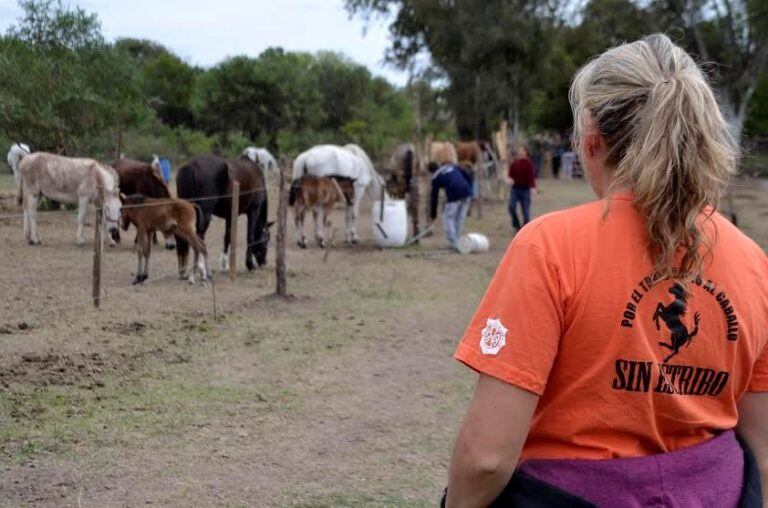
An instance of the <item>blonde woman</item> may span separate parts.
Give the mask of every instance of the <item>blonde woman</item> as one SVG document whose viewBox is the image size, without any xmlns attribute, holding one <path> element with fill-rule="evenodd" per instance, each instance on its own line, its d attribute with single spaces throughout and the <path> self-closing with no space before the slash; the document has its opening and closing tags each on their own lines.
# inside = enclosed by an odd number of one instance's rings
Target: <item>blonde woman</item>
<svg viewBox="0 0 768 508">
<path fill-rule="evenodd" d="M 456 358 L 481 374 L 458 437 L 449 473 L 448 507 L 483 506 L 761 506 L 760 479 L 768 480 L 768 264 L 764 252 L 715 211 L 724 187 L 735 171 L 738 152 L 707 81 L 690 56 L 663 35 L 656 35 L 611 49 L 588 63 L 575 77 L 570 93 L 581 160 L 599 201 L 541 217 L 522 229 L 513 241 L 456 352 Z"/>
</svg>

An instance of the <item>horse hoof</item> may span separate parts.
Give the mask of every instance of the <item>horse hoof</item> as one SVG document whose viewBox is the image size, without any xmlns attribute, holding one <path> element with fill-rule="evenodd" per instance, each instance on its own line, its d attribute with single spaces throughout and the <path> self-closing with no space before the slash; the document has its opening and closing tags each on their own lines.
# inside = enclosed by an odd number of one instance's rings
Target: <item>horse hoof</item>
<svg viewBox="0 0 768 508">
<path fill-rule="evenodd" d="M 299 240 L 297 243 L 300 248 L 302 249 L 306 249 L 307 247 L 306 241 L 302 240 Z"/>
<path fill-rule="evenodd" d="M 85 243 L 87 242 L 78 240 L 77 242 L 76 240 L 76 246 L 81 247 L 83 247 L 87 244 Z"/>
<path fill-rule="evenodd" d="M 139 277 L 137 277 L 133 280 L 132 285 L 137 285 L 142 283 L 143 281 L 144 280 Z"/>
<path fill-rule="evenodd" d="M 359 243 L 358 239 L 354 238 L 351 240 L 351 244 L 353 245 L 357 245 Z"/>
<path fill-rule="evenodd" d="M 176 247 L 176 245 L 174 244 L 166 244 L 165 247 L 166 250 L 174 250 Z"/>
<path fill-rule="evenodd" d="M 41 242 L 38 240 L 28 240 L 28 244 L 31 246 L 37 246 L 41 245 Z"/>
</svg>

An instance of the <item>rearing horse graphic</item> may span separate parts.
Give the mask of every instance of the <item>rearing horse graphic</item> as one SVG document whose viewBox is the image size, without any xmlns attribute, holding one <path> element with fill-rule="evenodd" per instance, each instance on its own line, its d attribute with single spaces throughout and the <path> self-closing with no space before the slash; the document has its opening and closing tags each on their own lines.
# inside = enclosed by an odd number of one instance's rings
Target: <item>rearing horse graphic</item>
<svg viewBox="0 0 768 508">
<path fill-rule="evenodd" d="M 681 317 L 685 316 L 687 308 L 687 297 L 684 287 L 676 282 L 668 291 L 676 298 L 673 302 L 666 306 L 662 303 L 658 303 L 652 319 L 655 322 L 657 330 L 660 330 L 659 318 L 660 318 L 671 332 L 670 343 L 659 342 L 660 346 L 670 349 L 671 353 L 664 359 L 664 364 L 672 358 L 679 353 L 681 348 L 690 344 L 699 331 L 700 315 L 697 311 L 694 316 L 695 329 L 690 333 L 687 328 L 681 321 Z"/>
</svg>

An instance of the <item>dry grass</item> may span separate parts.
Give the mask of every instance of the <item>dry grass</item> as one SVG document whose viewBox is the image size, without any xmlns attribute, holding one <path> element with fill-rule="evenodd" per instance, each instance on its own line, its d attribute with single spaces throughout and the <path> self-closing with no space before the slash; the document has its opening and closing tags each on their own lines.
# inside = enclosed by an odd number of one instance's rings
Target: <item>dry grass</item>
<svg viewBox="0 0 768 508">
<path fill-rule="evenodd" d="M 451 354 L 512 234 L 502 202 L 486 207 L 484 220 L 470 219 L 467 229 L 488 234 L 492 247 L 490 253 L 468 257 L 433 252 L 442 245 L 441 237 L 428 238 L 420 247 L 382 252 L 367 244 L 354 249 L 336 247 L 324 263 L 321 251 L 289 249 L 289 288 L 296 297 L 289 302 L 269 297 L 274 285 L 273 270 L 240 274 L 235 284 L 219 275 L 216 286 L 221 319 L 211 319 L 210 288 L 190 287 L 175 278 L 175 256 L 156 247 L 150 267 L 150 280 L 144 287 L 130 287 L 135 259 L 131 249 L 132 232 L 125 236 L 123 246 L 107 251 L 104 279 L 108 294 L 102 311 L 92 310 L 89 301 L 90 250 L 74 247 L 74 215 L 41 219 L 42 248 L 24 246 L 18 221 L 0 221 L 4 261 L 0 271 L 4 292 L 0 315 L 0 504 L 7 506 L 130 506 L 148 504 L 179 506 L 434 506 L 442 489 L 453 437 L 475 377 L 451 359 Z M 533 205 L 536 214 L 589 200 L 590 192 L 582 182 L 545 182 Z M 748 188 L 739 191 L 743 227 L 765 247 L 768 243 L 766 192 Z M 221 244 L 220 220 L 209 235 L 209 249 L 217 254 Z"/>
</svg>

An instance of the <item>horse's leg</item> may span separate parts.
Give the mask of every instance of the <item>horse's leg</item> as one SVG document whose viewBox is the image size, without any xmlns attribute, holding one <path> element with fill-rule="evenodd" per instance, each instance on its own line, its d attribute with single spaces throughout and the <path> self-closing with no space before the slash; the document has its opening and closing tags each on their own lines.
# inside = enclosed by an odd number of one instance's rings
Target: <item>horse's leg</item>
<svg viewBox="0 0 768 508">
<path fill-rule="evenodd" d="M 315 205 L 312 210 L 312 214 L 314 223 L 315 233 L 315 238 L 317 243 L 320 248 L 324 247 L 323 243 L 322 228 L 321 229 L 320 205 Z"/>
<path fill-rule="evenodd" d="M 303 204 L 297 204 L 295 210 L 295 222 L 298 246 L 303 249 L 307 248 L 306 247 L 306 238 L 304 232 L 304 224 L 305 214 L 306 210 Z"/>
<path fill-rule="evenodd" d="M 353 204 L 347 203 L 345 210 L 345 243 L 351 243 L 351 233 L 353 226 L 352 227 L 353 222 L 352 218 L 353 210 Z"/>
<path fill-rule="evenodd" d="M 356 221 L 358 214 L 361 202 L 363 198 L 365 189 L 361 187 L 355 187 L 353 206 L 352 208 L 351 215 L 350 234 L 352 243 L 355 244 L 358 242 L 356 227 Z"/>
<path fill-rule="evenodd" d="M 152 245 L 155 235 L 155 231 L 149 231 L 145 233 L 144 252 L 144 270 L 142 280 L 142 282 L 148 279 L 148 268 Z"/>
<path fill-rule="evenodd" d="M 27 207 L 26 207 L 29 226 L 29 234 L 28 241 L 30 245 L 38 245 L 41 243 L 37 233 L 36 220 L 36 214 L 38 203 L 38 197 L 32 194 L 27 193 Z"/>
<path fill-rule="evenodd" d="M 84 246 L 86 242 L 84 236 L 85 216 L 86 216 L 89 199 L 88 197 L 80 197 L 78 201 L 77 229 L 76 242 L 78 246 Z"/>
<path fill-rule="evenodd" d="M 176 247 L 178 262 L 178 270 L 179 278 L 183 279 L 187 277 L 188 273 L 187 268 L 189 249 L 190 245 L 177 231 L 175 241 L 176 239 Z"/>
<path fill-rule="evenodd" d="M 325 204 L 322 209 L 323 244 L 324 248 L 328 246 L 330 242 L 328 236 L 328 232 L 331 226 L 330 215 L 332 212 L 333 206 L 333 202 Z"/>
<path fill-rule="evenodd" d="M 143 282 L 143 278 L 146 252 L 144 246 L 145 242 L 147 241 L 146 237 L 147 233 L 144 229 L 137 226 L 137 234 L 135 248 L 137 255 L 137 268 L 135 278 L 132 284 L 138 284 Z"/>
<path fill-rule="evenodd" d="M 245 260 L 246 268 L 250 271 L 256 269 L 256 263 L 254 262 L 255 254 L 255 248 L 257 240 L 257 228 L 259 223 L 259 218 L 263 204 L 258 206 L 253 206 L 248 210 L 247 217 L 247 236 L 246 234 L 247 243 L 245 255 Z M 258 235 L 260 240 L 262 235 Z"/>
<path fill-rule="evenodd" d="M 225 272 L 229 270 L 229 249 L 231 238 L 231 220 L 228 215 L 225 220 L 225 224 L 224 245 L 222 253 L 219 261 L 221 270 Z"/>
</svg>

